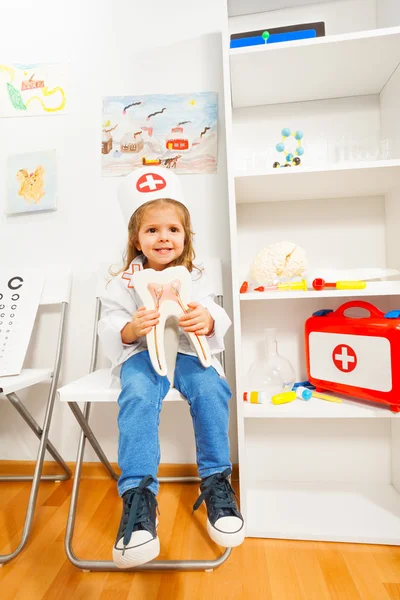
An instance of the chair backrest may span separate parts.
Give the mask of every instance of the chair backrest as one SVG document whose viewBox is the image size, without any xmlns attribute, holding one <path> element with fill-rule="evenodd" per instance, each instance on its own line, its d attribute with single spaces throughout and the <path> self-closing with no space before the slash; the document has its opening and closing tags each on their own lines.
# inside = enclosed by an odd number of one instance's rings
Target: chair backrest
<svg viewBox="0 0 400 600">
<path fill-rule="evenodd" d="M 69 303 L 71 294 L 72 278 L 72 273 L 70 268 L 62 266 L 63 267 L 55 267 L 52 269 L 46 269 L 46 276 L 40 302 L 40 306 L 47 305 L 60 304 L 64 302 Z"/>
<path fill-rule="evenodd" d="M 95 317 L 90 371 L 96 370 L 98 351 L 98 344 L 97 325 L 101 315 L 101 303 L 100 296 L 103 295 L 107 284 L 111 277 L 109 273 L 109 265 L 102 264 L 100 267 L 96 292 L 96 313 Z M 211 281 L 212 288 L 215 294 L 217 303 L 223 307 L 223 289 L 222 266 L 220 258 L 211 258 L 200 262 L 207 272 L 207 276 Z M 168 377 L 172 385 L 178 345 L 177 326 L 172 320 L 167 322 L 165 330 L 165 336 L 166 356 L 168 368 Z M 224 365 L 224 353 L 220 357 Z"/>
<path fill-rule="evenodd" d="M 11 345 L 5 349 L 5 355 L 0 368 L 0 376 L 19 374 L 25 361 L 31 362 L 33 355 L 38 356 L 37 339 L 46 339 L 46 324 L 52 334 L 54 330 L 54 321 L 45 323 L 45 327 L 38 327 L 34 324 L 39 323 L 37 308 L 55 305 L 60 305 L 60 317 L 55 351 L 54 368 L 54 377 L 58 377 L 60 363 L 61 359 L 65 328 L 67 307 L 70 300 L 72 275 L 69 267 L 46 266 L 42 268 L 37 267 L 29 270 L 29 275 L 27 269 L 12 269 L 12 272 L 19 275 L 11 279 L 19 279 L 19 287 L 13 288 L 19 296 L 18 300 L 17 317 L 9 322 L 11 333 L 7 339 L 11 338 Z M 36 289 L 23 286 L 30 281 L 37 285 Z M 12 285 L 10 279 L 8 287 Z M 47 343 L 46 344 L 46 352 L 48 352 Z M 9 315 L 14 318 L 14 313 Z"/>
<path fill-rule="evenodd" d="M 203 261 L 204 266 L 207 272 L 207 276 L 212 282 L 212 287 L 216 297 L 221 297 L 223 300 L 223 286 L 222 267 L 221 258 L 211 258 Z"/>
</svg>

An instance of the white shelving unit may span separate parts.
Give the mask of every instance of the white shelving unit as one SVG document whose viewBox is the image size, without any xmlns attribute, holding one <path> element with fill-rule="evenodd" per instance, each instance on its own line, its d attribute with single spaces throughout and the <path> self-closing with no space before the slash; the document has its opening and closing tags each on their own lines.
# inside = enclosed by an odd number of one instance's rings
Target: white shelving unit
<svg viewBox="0 0 400 600">
<path fill-rule="evenodd" d="M 248 515 L 248 536 L 258 537 L 320 540 L 342 542 L 341 541 L 399 545 L 400 525 L 399 495 L 392 486 L 358 485 L 342 483 L 325 484 L 295 483 L 279 486 L 273 483 L 259 483 L 249 488 Z M 264 510 L 260 511 L 260 506 L 264 506 Z"/>
<path fill-rule="evenodd" d="M 236 204 L 272 201 L 283 201 L 332 198 L 332 189 L 336 198 L 348 198 L 350 193 L 352 197 L 362 197 L 386 195 L 397 188 L 400 178 L 400 160 L 383 160 L 371 162 L 365 162 L 341 165 L 333 165 L 327 168 L 305 167 L 301 169 L 276 169 L 263 172 L 254 172 L 238 173 L 235 178 L 236 184 Z"/>
<path fill-rule="evenodd" d="M 385 86 L 400 62 L 400 26 L 390 28 L 304 40 L 268 45 L 231 49 L 231 69 L 232 103 L 234 108 L 311 100 L 375 94 L 380 93 Z"/>
<path fill-rule="evenodd" d="M 343 399 L 341 404 L 328 401 L 323 401 L 316 398 L 312 398 L 308 401 L 302 401 L 298 400 L 284 405 L 273 405 L 272 402 L 264 404 L 253 404 L 245 403 L 243 413 L 245 418 L 292 419 L 305 418 L 319 419 L 368 418 L 375 418 L 392 419 L 393 415 L 389 409 L 383 409 L 371 404 L 353 401 L 343 396 L 335 394 L 335 397 Z"/>
<path fill-rule="evenodd" d="M 341 404 L 315 399 L 276 406 L 271 404 L 251 405 L 242 401 L 248 367 L 263 350 L 263 328 L 277 326 L 279 351 L 294 365 L 297 380 L 307 379 L 304 351 L 304 322 L 317 309 L 339 307 L 345 300 L 361 298 L 375 304 L 384 311 L 400 307 L 400 281 L 370 282 L 365 290 L 238 293 L 242 282 L 249 279 L 250 266 L 257 253 L 268 244 L 288 239 L 304 247 L 312 268 L 400 268 L 400 123 L 397 116 L 400 93 L 400 3 L 396 0 L 337 0 L 290 4 L 283 11 L 278 0 L 272 12 L 249 14 L 250 3 L 234 1 L 235 17 L 229 17 L 224 42 L 225 113 L 227 136 L 235 349 L 241 503 L 249 536 L 390 544 L 400 545 L 400 417 L 385 407 L 344 397 Z M 229 35 L 233 33 L 324 20 L 327 34 L 324 38 L 229 50 Z M 390 140 L 388 156 L 361 161 L 351 147 L 345 160 L 323 164 L 306 140 L 332 138 L 350 147 L 353 139 Z M 265 159 L 265 148 L 276 148 L 282 127 L 304 131 L 302 166 L 276 170 Z M 264 156 L 261 167 L 237 169 L 236 154 Z"/>
</svg>

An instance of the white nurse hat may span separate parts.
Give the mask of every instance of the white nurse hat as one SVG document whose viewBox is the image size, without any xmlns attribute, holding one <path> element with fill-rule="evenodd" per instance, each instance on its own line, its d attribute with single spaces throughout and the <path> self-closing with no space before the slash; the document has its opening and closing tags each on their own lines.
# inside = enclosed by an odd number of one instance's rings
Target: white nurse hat
<svg viewBox="0 0 400 600">
<path fill-rule="evenodd" d="M 182 186 L 178 176 L 165 167 L 146 166 L 135 170 L 123 179 L 118 190 L 118 198 L 124 219 L 128 225 L 131 216 L 139 207 L 148 202 L 163 198 L 169 198 L 178 201 L 186 206 Z"/>
</svg>

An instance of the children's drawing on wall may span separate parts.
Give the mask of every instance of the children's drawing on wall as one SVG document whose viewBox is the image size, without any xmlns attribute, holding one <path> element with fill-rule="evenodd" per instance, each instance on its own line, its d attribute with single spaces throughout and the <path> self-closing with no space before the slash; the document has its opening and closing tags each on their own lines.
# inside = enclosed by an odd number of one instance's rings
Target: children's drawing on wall
<svg viewBox="0 0 400 600">
<path fill-rule="evenodd" d="M 116 97 L 104 97 L 103 102 L 102 143 L 102 174 L 106 176 L 116 176 L 127 175 L 135 169 L 144 165 L 157 165 L 172 169 L 179 173 L 215 173 L 217 168 L 217 94 L 212 92 L 202 92 L 190 94 L 162 94 Z"/>
<path fill-rule="evenodd" d="M 54 64 L 6 65 L 0 63 L 0 117 L 8 117 L 48 115 L 66 113 L 65 109 L 67 101 L 66 90 L 66 74 L 64 65 Z"/>
<path fill-rule="evenodd" d="M 54 210 L 56 209 L 56 154 L 54 150 L 43 152 L 36 152 L 9 156 L 7 164 L 7 214 L 11 215 L 15 214 Z"/>
</svg>

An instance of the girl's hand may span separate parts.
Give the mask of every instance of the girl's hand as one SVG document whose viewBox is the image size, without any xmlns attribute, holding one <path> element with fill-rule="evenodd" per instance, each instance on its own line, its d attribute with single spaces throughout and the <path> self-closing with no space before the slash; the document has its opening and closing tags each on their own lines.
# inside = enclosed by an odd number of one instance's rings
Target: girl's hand
<svg viewBox="0 0 400 600">
<path fill-rule="evenodd" d="M 146 307 L 140 307 L 134 315 L 131 322 L 126 324 L 121 333 L 122 342 L 128 344 L 135 342 L 139 338 L 148 334 L 154 326 L 156 326 L 159 322 L 160 313 L 155 310 L 147 310 Z"/>
<path fill-rule="evenodd" d="M 183 328 L 184 331 L 196 333 L 200 335 L 208 335 L 213 331 L 214 325 L 214 320 L 207 309 L 201 304 L 193 302 L 187 305 L 191 309 L 189 313 L 183 315 L 179 320 L 179 326 Z"/>
</svg>

